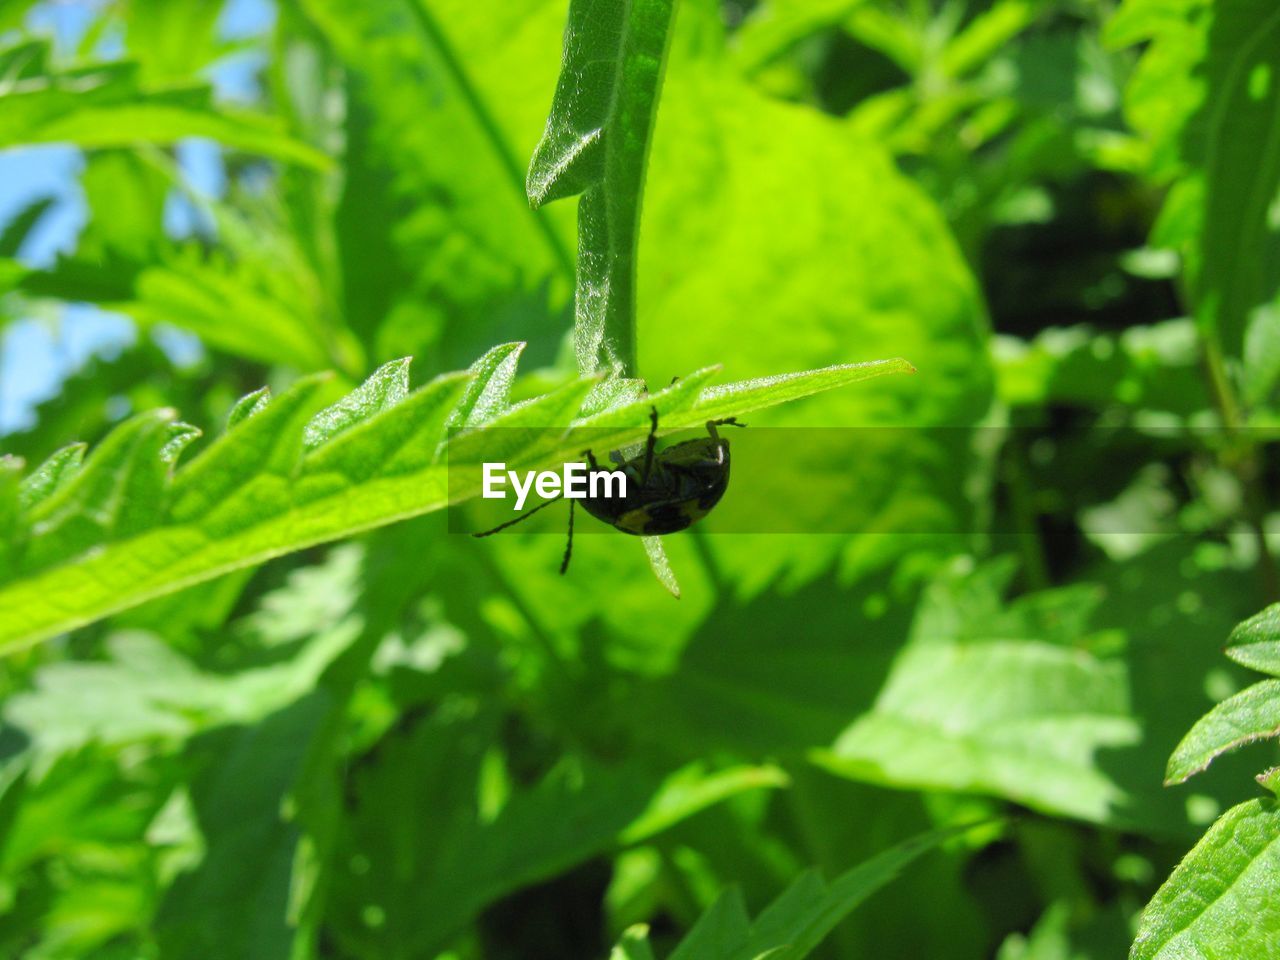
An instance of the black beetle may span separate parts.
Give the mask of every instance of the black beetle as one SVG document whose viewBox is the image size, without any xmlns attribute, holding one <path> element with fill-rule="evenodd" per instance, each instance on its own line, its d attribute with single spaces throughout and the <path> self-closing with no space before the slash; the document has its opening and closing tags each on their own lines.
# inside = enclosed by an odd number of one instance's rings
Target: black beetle
<svg viewBox="0 0 1280 960">
<path fill-rule="evenodd" d="M 664 535 L 685 529 L 712 510 L 727 490 L 730 467 L 729 442 L 715 429 L 720 426 L 745 426 L 732 417 L 706 422 L 707 437 L 684 441 L 662 450 L 657 449 L 658 411 L 651 407 L 651 427 L 642 454 L 626 460 L 615 450 L 610 457 L 627 479 L 625 497 L 586 496 L 582 498 L 583 506 L 591 515 L 625 533 L 640 536 Z M 552 499 L 532 508 L 514 519 L 472 536 L 487 537 L 524 520 L 557 500 Z M 570 498 L 568 541 L 560 569 L 561 574 L 566 573 L 571 558 L 575 498 Z M 588 475 L 609 472 L 610 468 L 599 465 L 591 451 L 584 451 L 589 467 Z"/>
</svg>

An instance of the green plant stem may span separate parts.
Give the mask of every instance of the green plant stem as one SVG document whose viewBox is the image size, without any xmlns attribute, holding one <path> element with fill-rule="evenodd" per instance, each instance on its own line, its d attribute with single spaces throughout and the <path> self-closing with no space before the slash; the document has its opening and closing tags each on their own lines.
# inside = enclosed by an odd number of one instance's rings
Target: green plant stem
<svg viewBox="0 0 1280 960">
<path fill-rule="evenodd" d="M 1257 566 L 1265 601 L 1269 603 L 1280 600 L 1280 575 L 1267 541 L 1265 526 L 1265 507 L 1258 485 L 1258 453 L 1256 445 L 1243 430 L 1244 418 L 1227 374 L 1221 348 L 1215 335 L 1201 333 L 1202 360 L 1208 388 L 1226 434 L 1227 444 L 1220 452 L 1220 461 L 1235 476 L 1243 491 L 1245 518 L 1253 536 L 1258 553 Z"/>
<path fill-rule="evenodd" d="M 628 378 L 638 377 L 638 351 L 636 327 L 637 260 L 644 189 L 653 131 L 670 49 L 671 26 L 675 15 L 675 0 L 631 0 L 648 8 L 633 14 L 640 28 L 625 30 L 620 58 L 625 68 L 616 107 L 605 130 L 604 178 L 584 191 L 578 209 L 579 242 L 575 297 L 575 354 L 582 374 L 606 370 Z"/>
<path fill-rule="evenodd" d="M 1025 467 L 1027 450 L 1024 443 L 1016 440 L 1009 449 L 1009 456 L 1005 464 L 1005 479 L 1009 489 L 1010 503 L 1017 529 L 1016 538 L 1028 587 L 1031 591 L 1045 589 L 1050 585 L 1050 581 L 1043 543 L 1036 521 L 1036 512 L 1031 493 L 1031 487 Z"/>
</svg>

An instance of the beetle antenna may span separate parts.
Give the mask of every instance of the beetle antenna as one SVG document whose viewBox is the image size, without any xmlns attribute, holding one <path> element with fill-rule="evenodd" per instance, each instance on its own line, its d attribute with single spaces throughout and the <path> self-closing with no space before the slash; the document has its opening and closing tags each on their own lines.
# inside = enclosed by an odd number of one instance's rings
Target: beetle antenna
<svg viewBox="0 0 1280 960">
<path fill-rule="evenodd" d="M 537 512 L 558 501 L 558 497 L 544 502 L 526 511 L 515 518 L 490 529 L 482 532 L 473 533 L 472 536 L 478 538 L 488 537 L 529 518 Z"/>
<path fill-rule="evenodd" d="M 568 537 L 564 555 L 560 568 L 560 575 L 566 574 L 571 558 L 573 539 L 573 530 L 575 499 L 570 499 L 568 527 Z"/>
<path fill-rule="evenodd" d="M 647 484 L 651 469 L 656 447 L 656 435 L 658 427 L 658 412 L 655 406 L 650 409 L 651 429 L 646 441 L 645 457 L 642 475 L 642 485 Z"/>
</svg>

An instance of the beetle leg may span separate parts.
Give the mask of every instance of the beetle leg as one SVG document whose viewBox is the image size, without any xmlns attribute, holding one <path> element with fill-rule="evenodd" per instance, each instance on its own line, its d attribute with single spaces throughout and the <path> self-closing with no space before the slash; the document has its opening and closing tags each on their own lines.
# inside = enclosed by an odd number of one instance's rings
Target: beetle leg
<svg viewBox="0 0 1280 960">
<path fill-rule="evenodd" d="M 570 562 L 572 549 L 573 537 L 573 528 L 575 500 L 571 498 L 570 501 L 568 527 L 568 536 L 565 550 L 560 569 L 560 575 L 566 574 Z"/>
<path fill-rule="evenodd" d="M 592 471 L 599 469 L 599 465 L 591 450 L 585 450 L 582 454 L 587 460 L 589 467 Z"/>
<path fill-rule="evenodd" d="M 656 446 L 656 435 L 658 427 L 658 413 L 656 407 L 651 407 L 650 415 L 651 429 L 646 441 L 645 456 L 641 484 L 647 484 L 651 470 Z"/>
<path fill-rule="evenodd" d="M 482 538 L 492 535 L 529 518 L 534 514 L 548 506 L 558 501 L 559 498 L 553 498 L 542 503 L 526 511 L 515 518 L 483 532 L 472 533 L 472 537 Z"/>
<path fill-rule="evenodd" d="M 716 428 L 718 426 L 725 426 L 746 427 L 747 425 L 738 421 L 736 417 L 730 417 L 706 422 L 706 428 L 711 439 L 719 445 L 720 439 L 719 434 Z"/>
</svg>

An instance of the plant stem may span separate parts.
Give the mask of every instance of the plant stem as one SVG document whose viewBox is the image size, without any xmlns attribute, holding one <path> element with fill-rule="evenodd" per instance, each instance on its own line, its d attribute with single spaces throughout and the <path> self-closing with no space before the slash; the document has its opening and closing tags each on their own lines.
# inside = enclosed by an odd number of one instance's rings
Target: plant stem
<svg viewBox="0 0 1280 960">
<path fill-rule="evenodd" d="M 1031 484 L 1025 468 L 1028 452 L 1025 444 L 1018 438 L 1007 448 L 1008 458 L 1005 463 L 1005 479 L 1009 490 L 1010 506 L 1017 529 L 1015 533 L 1028 589 L 1033 591 L 1046 589 L 1051 585 L 1044 545 L 1038 525 Z"/>
<path fill-rule="evenodd" d="M 1250 527 L 1258 553 L 1257 566 L 1265 601 L 1269 603 L 1280 600 L 1280 575 L 1267 541 L 1265 526 L 1265 505 L 1258 487 L 1258 448 L 1244 431 L 1244 419 L 1227 373 L 1219 342 L 1214 334 L 1201 332 L 1202 359 L 1210 395 L 1221 419 L 1228 443 L 1220 453 L 1220 461 L 1236 478 L 1243 492 L 1246 524 Z"/>
<path fill-rule="evenodd" d="M 638 377 L 636 322 L 637 259 L 644 188 L 653 132 L 668 56 L 676 0 L 629 0 L 619 56 L 623 76 L 604 132 L 605 154 L 603 179 L 585 190 L 579 203 L 579 239 L 575 299 L 575 354 L 581 373 L 609 371 L 625 377 Z"/>
</svg>

